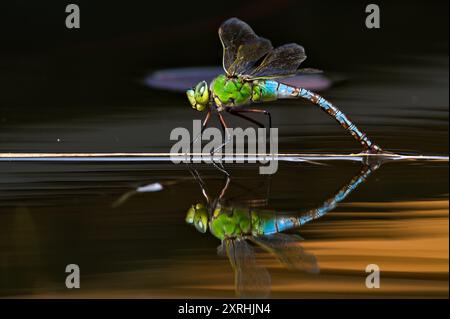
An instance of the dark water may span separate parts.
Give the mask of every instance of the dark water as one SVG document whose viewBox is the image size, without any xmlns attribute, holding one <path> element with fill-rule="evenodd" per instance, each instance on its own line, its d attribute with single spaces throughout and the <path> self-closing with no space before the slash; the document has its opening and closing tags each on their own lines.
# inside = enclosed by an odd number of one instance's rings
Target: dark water
<svg viewBox="0 0 450 319">
<path fill-rule="evenodd" d="M 209 233 L 201 234 L 185 222 L 186 212 L 193 204 L 204 201 L 199 186 L 184 165 L 162 163 L 25 163 L 2 161 L 0 167 L 0 296 L 20 297 L 235 297 L 233 270 L 228 260 L 215 254 L 220 241 Z M 108 29 L 99 41 L 101 27 L 90 20 L 85 23 L 96 31 L 66 38 L 57 32 L 23 49 L 12 37 L 3 63 L 0 152 L 166 152 L 172 144 L 168 136 L 173 127 L 191 127 L 193 118 L 202 117 L 189 107 L 183 95 L 152 90 L 143 86 L 140 81 L 148 70 L 166 67 L 200 65 L 218 63 L 220 46 L 206 45 L 207 51 L 199 55 L 173 53 L 176 48 L 187 44 L 189 32 L 182 32 L 182 21 L 170 26 L 157 20 L 145 29 L 143 22 L 136 22 L 123 31 L 118 28 Z M 289 270 L 272 255 L 260 249 L 255 249 L 258 266 L 267 270 L 271 278 L 271 297 L 448 297 L 448 162 L 405 161 L 386 163 L 376 170 L 339 205 L 325 216 L 293 232 L 305 239 L 295 244 L 316 258 L 321 273 L 312 274 L 299 270 Z M 336 32 L 323 26 L 302 32 L 313 57 L 310 65 L 324 68 L 335 84 L 322 94 L 344 111 L 381 146 L 390 151 L 405 154 L 448 155 L 448 50 L 447 37 L 438 20 L 423 19 L 410 30 L 427 30 L 429 35 L 422 47 L 415 47 L 408 28 L 395 22 L 395 13 L 402 12 L 402 6 L 386 6 L 386 28 L 365 41 L 360 18 L 347 19 Z M 361 169 L 361 163 L 332 161 L 321 164 L 280 162 L 278 172 L 270 178 L 258 174 L 257 165 L 227 165 L 233 179 L 225 197 L 228 204 L 259 210 L 299 213 L 319 206 L 349 182 Z M 308 103 L 292 101 L 268 104 L 280 136 L 279 152 L 325 153 L 359 152 L 358 145 L 331 120 Z M 312 35 L 319 34 L 333 42 L 337 33 L 351 30 L 355 24 L 360 28 L 351 35 L 365 45 L 356 50 L 355 58 L 346 57 L 352 39 L 346 39 L 341 53 L 329 50 Z M 236 12 L 222 13 L 247 17 L 276 42 L 298 41 L 293 24 L 285 36 L 263 27 L 269 13 L 257 11 L 254 15 L 243 6 Z M 197 165 L 211 195 L 218 195 L 225 177 L 209 165 Z M 81 289 L 69 290 L 65 288 L 65 266 L 73 262 L 81 267 Z M 165 188 L 158 192 L 135 194 L 117 208 L 112 206 L 122 196 L 140 186 L 160 182 Z M 365 267 L 375 263 L 381 268 L 381 289 L 367 289 Z M 412 19 L 428 12 L 442 12 L 443 2 L 428 6 L 418 2 L 406 15 Z M 350 16 L 348 8 L 362 8 L 350 1 L 340 9 L 329 6 L 318 6 L 334 20 L 331 10 L 341 10 Z M 280 13 L 287 8 L 298 8 L 298 4 L 287 2 L 280 8 L 273 4 L 271 17 L 283 21 Z M 144 44 L 154 25 L 159 25 L 153 44 Z M 196 33 L 206 29 L 199 23 L 186 22 Z M 217 15 L 204 22 L 204 26 L 220 23 L 221 17 Z M 230 119 L 234 126 L 246 126 L 240 119 Z M 331 65 L 336 56 L 347 65 Z M 216 41 L 214 30 L 204 40 Z M 306 3 L 308 10 L 319 9 L 313 3 Z M 68 56 L 74 58 L 71 65 L 64 64 Z M 405 40 L 394 47 L 402 35 Z M 366 48 L 372 40 L 373 50 Z M 126 16 L 132 22 L 131 10 Z"/>
</svg>

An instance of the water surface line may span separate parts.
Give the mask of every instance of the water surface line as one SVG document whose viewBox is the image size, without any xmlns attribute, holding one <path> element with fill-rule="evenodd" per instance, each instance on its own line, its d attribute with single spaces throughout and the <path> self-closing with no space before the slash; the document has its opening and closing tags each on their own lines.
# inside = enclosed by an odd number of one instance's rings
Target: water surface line
<svg viewBox="0 0 450 319">
<path fill-rule="evenodd" d="M 362 153 L 348 154 L 294 153 L 262 154 L 226 154 L 221 157 L 219 154 L 215 154 L 214 158 L 208 153 L 190 153 L 186 154 L 156 153 L 125 153 L 121 152 L 119 153 L 0 153 L 0 161 L 3 162 L 137 162 L 171 162 L 174 160 L 181 160 L 188 159 L 190 162 L 203 161 L 209 162 L 213 160 L 221 160 L 227 162 L 274 160 L 292 162 L 315 161 L 354 161 L 359 162 L 369 158 L 378 158 L 390 161 L 430 161 L 449 162 L 449 156 L 431 155 L 416 155 L 385 153 L 383 154 L 372 154 Z"/>
</svg>

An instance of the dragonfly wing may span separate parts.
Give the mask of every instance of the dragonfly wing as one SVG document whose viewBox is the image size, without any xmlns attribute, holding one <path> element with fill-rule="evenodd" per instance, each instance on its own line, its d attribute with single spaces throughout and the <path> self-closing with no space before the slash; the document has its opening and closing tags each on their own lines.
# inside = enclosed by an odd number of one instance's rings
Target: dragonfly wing
<svg viewBox="0 0 450 319">
<path fill-rule="evenodd" d="M 214 67 L 195 67 L 167 69 L 157 71 L 149 74 L 143 81 L 144 85 L 156 89 L 166 90 L 176 92 L 185 92 L 187 88 L 195 86 L 199 82 L 204 80 L 209 83 L 217 76 L 223 72 L 222 67 Z M 276 80 L 282 83 L 311 90 L 318 91 L 325 89 L 331 86 L 331 80 L 321 74 L 299 71 L 296 75 Z"/>
<path fill-rule="evenodd" d="M 299 236 L 281 233 L 277 233 L 272 235 L 253 237 L 252 241 L 274 254 L 285 266 L 291 269 L 296 269 L 306 271 L 310 273 L 319 273 L 319 268 L 315 256 L 305 252 L 303 248 L 298 243 L 303 239 Z"/>
<path fill-rule="evenodd" d="M 278 47 L 270 52 L 264 59 L 259 66 L 255 68 L 249 73 L 246 75 L 251 79 L 284 77 L 294 75 L 298 72 L 297 70 L 300 64 L 307 58 L 303 47 L 295 43 L 290 43 Z"/>
<path fill-rule="evenodd" d="M 194 86 L 201 81 L 205 80 L 209 83 L 217 76 L 223 72 L 222 67 L 194 67 L 190 68 L 179 68 L 159 70 L 148 75 L 144 80 L 144 84 L 152 88 L 161 89 L 179 92 L 185 92 L 186 89 Z"/>
<path fill-rule="evenodd" d="M 224 241 L 222 241 L 220 245 L 217 248 L 217 255 L 221 257 L 227 257 L 226 245 Z"/>
<path fill-rule="evenodd" d="M 239 297 L 253 298 L 258 297 L 267 297 L 270 292 L 270 285 L 271 279 L 269 274 L 266 269 L 256 264 L 253 248 L 243 239 L 224 239 L 226 250 L 226 252 L 235 273 L 235 286 L 236 292 Z"/>
<path fill-rule="evenodd" d="M 323 70 L 321 70 L 313 68 L 302 68 L 297 70 L 297 73 L 302 74 L 322 74 L 323 72 Z"/>
<path fill-rule="evenodd" d="M 328 78 L 322 74 L 303 73 L 301 73 L 293 76 L 280 79 L 277 79 L 278 82 L 288 85 L 296 87 L 308 89 L 308 90 L 319 91 L 327 89 L 332 85 L 332 81 Z"/>
<path fill-rule="evenodd" d="M 271 42 L 267 39 L 257 36 L 248 24 L 236 18 L 232 18 L 225 21 L 219 28 L 219 35 L 223 48 L 223 67 L 226 73 L 230 76 L 245 74 L 256 62 L 270 52 L 273 48 Z"/>
</svg>

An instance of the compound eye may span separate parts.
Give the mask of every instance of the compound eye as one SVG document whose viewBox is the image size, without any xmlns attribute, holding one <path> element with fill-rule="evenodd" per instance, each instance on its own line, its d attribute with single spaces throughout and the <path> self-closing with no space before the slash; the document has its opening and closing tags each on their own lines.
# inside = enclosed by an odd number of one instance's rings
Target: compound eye
<svg viewBox="0 0 450 319">
<path fill-rule="evenodd" d="M 208 104 L 196 104 L 195 107 L 198 111 L 204 111 L 206 109 L 207 105 Z"/>
<path fill-rule="evenodd" d="M 207 231 L 207 225 L 204 220 L 200 219 L 196 221 L 195 226 L 195 227 L 199 232 L 204 233 Z"/>
<path fill-rule="evenodd" d="M 209 97 L 208 84 L 205 82 L 207 81 L 203 81 L 199 83 L 198 83 L 195 90 L 196 96 L 197 103 L 204 104 L 208 103 L 209 99 Z"/>
<path fill-rule="evenodd" d="M 192 107 L 194 107 L 197 102 L 196 103 L 195 95 L 195 91 L 192 89 L 188 89 L 186 93 L 189 101 Z"/>
<path fill-rule="evenodd" d="M 195 223 L 194 222 L 194 219 L 196 211 L 195 206 L 191 206 L 191 207 L 188 211 L 185 219 L 186 223 L 191 224 Z"/>
<path fill-rule="evenodd" d="M 200 204 L 201 205 L 197 205 L 195 210 L 196 212 L 194 216 L 194 225 L 197 230 L 202 233 L 206 232 L 208 228 L 208 214 L 206 209 L 205 206 Z"/>
</svg>

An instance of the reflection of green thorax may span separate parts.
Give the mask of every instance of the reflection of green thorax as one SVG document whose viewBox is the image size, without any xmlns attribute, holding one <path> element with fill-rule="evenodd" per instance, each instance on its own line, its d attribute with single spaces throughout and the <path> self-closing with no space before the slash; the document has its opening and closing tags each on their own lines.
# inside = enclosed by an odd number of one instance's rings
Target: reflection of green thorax
<svg viewBox="0 0 450 319">
<path fill-rule="evenodd" d="M 248 209 L 235 208 L 218 206 L 214 212 L 210 224 L 211 233 L 219 239 L 230 238 L 249 235 L 257 236 L 263 234 L 262 226 L 264 222 L 264 220 L 273 219 L 274 217 L 272 213 L 263 213 L 252 211 Z"/>
<path fill-rule="evenodd" d="M 230 78 L 225 75 L 220 75 L 214 79 L 211 84 L 211 90 L 215 103 L 220 107 L 229 107 L 245 105 L 254 102 L 268 101 L 276 99 L 276 92 L 267 88 L 264 80 L 246 81 L 240 78 Z"/>
</svg>

